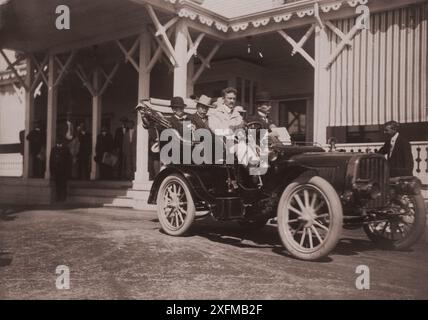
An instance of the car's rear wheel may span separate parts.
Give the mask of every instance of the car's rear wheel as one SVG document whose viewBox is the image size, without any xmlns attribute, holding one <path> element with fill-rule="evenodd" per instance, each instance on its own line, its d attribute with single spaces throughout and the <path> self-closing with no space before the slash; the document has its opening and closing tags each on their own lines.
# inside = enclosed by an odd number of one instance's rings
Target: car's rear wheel
<svg viewBox="0 0 428 320">
<path fill-rule="evenodd" d="M 421 238 L 425 230 L 426 222 L 426 211 L 423 197 L 420 195 L 413 196 L 407 195 L 403 195 L 400 199 L 399 204 L 401 208 L 402 214 L 396 216 L 391 218 L 386 221 L 378 222 L 373 222 L 364 226 L 364 230 L 370 240 L 383 247 L 398 250 L 405 250 L 409 248 Z"/>
<path fill-rule="evenodd" d="M 163 231 L 170 235 L 179 236 L 186 234 L 194 221 L 196 212 L 194 203 L 190 189 L 186 180 L 180 174 L 173 174 L 164 179 L 160 187 L 157 198 L 157 208 L 158 218 Z"/>
<path fill-rule="evenodd" d="M 287 186 L 282 195 L 279 204 L 277 212 L 279 233 L 282 241 L 285 247 L 290 254 L 299 259 L 311 261 L 320 259 L 328 255 L 335 247 L 341 235 L 342 230 L 343 218 L 342 206 L 339 198 L 335 190 L 330 183 L 318 176 L 304 179 L 299 179 Z"/>
</svg>

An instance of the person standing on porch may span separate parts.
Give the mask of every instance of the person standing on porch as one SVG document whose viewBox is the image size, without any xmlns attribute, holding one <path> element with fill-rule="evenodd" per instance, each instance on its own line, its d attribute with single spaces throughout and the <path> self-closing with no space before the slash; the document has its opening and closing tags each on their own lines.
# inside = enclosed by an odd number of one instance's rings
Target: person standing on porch
<svg viewBox="0 0 428 320">
<path fill-rule="evenodd" d="M 64 137 L 61 136 L 57 138 L 56 145 L 52 149 L 50 157 L 50 169 L 51 175 L 55 182 L 55 195 L 56 201 L 65 201 L 67 196 L 67 182 L 71 176 L 72 157 L 68 147 L 65 144 Z"/>
<path fill-rule="evenodd" d="M 378 152 L 385 155 L 389 165 L 390 169 L 390 177 L 407 176 L 412 176 L 414 164 L 413 157 L 410 144 L 408 140 L 399 132 L 399 128 L 400 124 L 395 121 L 390 121 L 384 124 L 384 133 L 387 140 L 383 146 Z"/>
<path fill-rule="evenodd" d="M 78 177 L 78 158 L 80 147 L 79 135 L 80 131 L 80 127 L 78 127 L 76 131 L 73 134 L 72 138 L 69 142 L 68 145 L 72 158 L 71 178 L 73 179 L 77 179 Z"/>
<path fill-rule="evenodd" d="M 85 123 L 81 123 L 79 127 L 80 131 L 78 135 L 79 139 L 79 151 L 77 159 L 78 165 L 78 179 L 89 180 L 90 176 L 90 169 L 92 146 L 92 139 L 91 134 L 86 131 Z"/>
<path fill-rule="evenodd" d="M 34 125 L 34 129 L 30 131 L 26 138 L 29 142 L 30 153 L 32 161 L 33 169 L 33 178 L 43 178 L 45 170 L 45 153 L 46 133 L 42 129 L 42 125 L 40 121 L 36 121 Z"/>
<path fill-rule="evenodd" d="M 115 153 L 117 154 L 118 158 L 117 173 L 117 177 L 120 181 L 126 179 L 126 175 L 124 170 L 123 159 L 123 141 L 128 129 L 127 127 L 128 119 L 127 117 L 122 117 L 120 120 L 122 124 L 121 127 L 117 128 L 115 132 L 114 141 L 114 145 Z"/>
<path fill-rule="evenodd" d="M 128 122 L 126 135 L 124 135 L 123 144 L 123 164 L 124 168 L 125 176 L 127 180 L 133 180 L 136 170 L 136 148 L 137 150 L 136 137 L 135 122 L 131 120 Z"/>
<path fill-rule="evenodd" d="M 114 141 L 112 136 L 108 130 L 106 126 L 102 126 L 101 133 L 97 136 L 96 149 L 96 153 L 95 160 L 99 166 L 100 172 L 99 178 L 102 180 L 111 180 L 113 176 L 113 168 L 103 162 L 106 153 L 111 153 L 114 148 Z"/>
</svg>

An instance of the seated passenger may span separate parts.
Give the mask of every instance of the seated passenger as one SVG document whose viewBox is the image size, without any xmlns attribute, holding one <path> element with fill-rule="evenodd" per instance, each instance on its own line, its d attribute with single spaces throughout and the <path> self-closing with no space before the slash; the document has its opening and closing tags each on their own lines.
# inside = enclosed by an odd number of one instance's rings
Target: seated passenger
<svg viewBox="0 0 428 320">
<path fill-rule="evenodd" d="M 196 129 L 210 129 L 208 123 L 208 113 L 210 109 L 215 107 L 210 103 L 212 103 L 212 99 L 207 96 L 203 95 L 199 98 L 195 98 L 197 112 L 195 114 L 189 115 L 189 117 Z"/>
<path fill-rule="evenodd" d="M 273 121 L 271 120 L 269 116 L 272 108 L 271 103 L 271 99 L 269 93 L 264 92 L 259 94 L 256 98 L 257 114 L 247 119 L 248 123 L 255 122 L 260 123 L 262 129 L 269 130 L 269 145 L 282 142 L 279 139 L 279 134 L 275 130 L 277 127 Z M 284 127 L 285 138 L 284 142 L 288 143 L 291 142 L 291 138 L 288 132 Z"/>
<path fill-rule="evenodd" d="M 183 136 L 183 125 L 190 126 L 189 129 L 190 129 L 194 130 L 194 126 L 192 126 L 190 116 L 189 114 L 184 111 L 184 110 L 187 106 L 184 102 L 183 98 L 181 97 L 173 97 L 171 101 L 170 107 L 173 111 L 173 115 L 168 118 L 169 121 L 173 129 L 177 130 L 182 138 Z"/>
<path fill-rule="evenodd" d="M 235 130 L 244 129 L 245 127 L 245 122 L 239 111 L 240 109 L 235 106 L 237 94 L 237 90 L 233 88 L 227 88 L 223 90 L 223 100 L 221 104 L 219 104 L 217 108 L 210 111 L 208 115 L 208 124 L 211 130 L 217 135 L 225 137 L 227 139 L 232 139 L 237 138 L 235 135 Z M 233 145 L 229 151 L 237 156 L 239 163 L 245 166 L 252 165 L 258 165 L 259 161 L 259 157 L 257 156 L 256 151 L 247 145 L 245 139 L 239 139 L 238 143 Z"/>
</svg>

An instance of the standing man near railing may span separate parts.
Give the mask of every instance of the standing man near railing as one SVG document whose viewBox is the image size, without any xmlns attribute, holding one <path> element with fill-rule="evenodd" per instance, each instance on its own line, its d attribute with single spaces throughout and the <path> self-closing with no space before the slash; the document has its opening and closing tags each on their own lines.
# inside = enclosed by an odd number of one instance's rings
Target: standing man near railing
<svg viewBox="0 0 428 320">
<path fill-rule="evenodd" d="M 399 123 L 395 121 L 390 121 L 384 124 L 384 133 L 387 139 L 384 145 L 379 151 L 379 153 L 384 154 L 387 158 L 390 169 L 390 173 L 391 177 L 404 176 L 413 176 L 413 171 L 414 163 L 410 144 L 408 140 L 402 136 L 399 132 Z"/>
<path fill-rule="evenodd" d="M 42 125 L 41 121 L 35 121 L 33 130 L 31 130 L 26 138 L 29 142 L 30 154 L 31 154 L 33 169 L 33 173 L 32 178 L 43 178 L 45 171 L 45 150 L 46 134 L 44 130 L 42 129 Z"/>
</svg>

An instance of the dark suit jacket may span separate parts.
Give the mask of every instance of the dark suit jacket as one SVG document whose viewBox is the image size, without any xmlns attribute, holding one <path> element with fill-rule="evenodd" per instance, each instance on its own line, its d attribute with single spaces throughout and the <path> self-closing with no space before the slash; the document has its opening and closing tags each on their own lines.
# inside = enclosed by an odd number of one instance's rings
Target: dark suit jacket
<svg viewBox="0 0 428 320">
<path fill-rule="evenodd" d="M 177 130 L 179 134 L 183 137 L 183 123 L 191 123 L 190 115 L 189 114 L 185 114 L 185 120 L 180 120 L 175 116 L 173 115 L 168 118 L 173 129 Z"/>
<path fill-rule="evenodd" d="M 108 132 L 106 136 L 104 136 L 101 134 L 97 135 L 96 152 L 95 160 L 97 163 L 101 163 L 103 158 L 104 153 L 107 152 L 111 153 L 113 150 L 113 145 L 114 143 L 112 135 Z"/>
<path fill-rule="evenodd" d="M 92 136 L 90 133 L 86 132 L 85 133 L 85 134 L 80 133 L 79 132 L 78 137 L 80 144 L 78 156 L 78 158 L 85 159 L 89 157 L 90 157 L 92 150 Z"/>
<path fill-rule="evenodd" d="M 57 179 L 69 179 L 71 175 L 72 161 L 72 157 L 68 147 L 64 146 L 60 147 L 55 145 L 52 150 L 50 156 L 50 171 L 52 176 Z"/>
<path fill-rule="evenodd" d="M 206 122 L 196 113 L 189 115 L 189 117 L 190 121 L 195 125 L 195 129 L 208 129 L 209 131 L 208 121 L 208 117 L 206 118 Z"/>
<path fill-rule="evenodd" d="M 34 130 L 36 129 L 32 130 L 31 130 L 26 139 L 29 141 L 31 155 L 35 156 L 39 154 L 41 151 L 46 142 L 46 135 L 44 131 L 40 130 Z"/>
<path fill-rule="evenodd" d="M 413 172 L 414 162 L 410 143 L 400 133 L 394 145 L 394 149 L 390 158 L 388 158 L 388 162 L 390 169 L 390 173 L 391 177 L 404 176 L 412 176 Z M 378 152 L 382 154 L 388 155 L 391 147 L 391 139 L 390 138 Z"/>
<path fill-rule="evenodd" d="M 273 125 L 275 125 L 272 120 L 268 118 L 266 119 L 265 119 L 257 113 L 253 116 L 249 116 L 246 120 L 247 123 L 256 122 L 258 122 L 262 124 L 262 128 L 260 129 L 270 130 L 270 126 Z"/>
<path fill-rule="evenodd" d="M 123 127 L 121 127 L 116 129 L 114 139 L 114 148 L 119 149 L 117 150 L 122 151 L 123 141 L 124 134 L 123 131 Z M 129 129 L 124 130 L 127 132 L 128 130 Z"/>
</svg>

